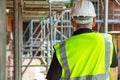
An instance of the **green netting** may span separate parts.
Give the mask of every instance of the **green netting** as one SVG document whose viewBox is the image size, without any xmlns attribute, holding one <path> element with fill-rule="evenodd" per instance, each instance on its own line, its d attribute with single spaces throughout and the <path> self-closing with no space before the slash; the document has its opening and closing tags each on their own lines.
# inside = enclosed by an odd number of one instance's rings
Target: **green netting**
<svg viewBox="0 0 120 80">
<path fill-rule="evenodd" d="M 45 19 L 45 16 L 40 16 L 39 20 L 40 19 L 41 20 Z"/>
</svg>

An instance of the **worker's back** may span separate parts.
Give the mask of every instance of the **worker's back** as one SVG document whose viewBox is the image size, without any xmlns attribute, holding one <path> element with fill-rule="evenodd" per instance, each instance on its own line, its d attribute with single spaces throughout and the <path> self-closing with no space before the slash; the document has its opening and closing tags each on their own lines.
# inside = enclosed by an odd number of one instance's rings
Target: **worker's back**
<svg viewBox="0 0 120 80">
<path fill-rule="evenodd" d="M 71 12 L 71 23 L 73 27 L 76 30 L 71 37 L 64 41 L 55 45 L 54 46 L 55 52 L 47 77 L 48 80 L 60 80 L 60 78 L 63 80 L 117 80 L 117 74 L 116 76 L 112 74 L 112 79 L 109 79 L 109 72 L 117 73 L 112 71 L 111 70 L 111 61 L 113 65 L 114 62 L 118 59 L 114 56 L 114 59 L 113 57 L 113 52 L 116 56 L 116 54 L 113 50 L 112 36 L 108 34 L 103 34 L 92 31 L 92 28 L 95 26 L 96 22 L 96 15 L 95 11 L 94 6 L 90 0 L 77 0 L 73 5 Z M 115 57 L 116 59 L 116 60 L 114 60 Z M 53 70 L 57 69 L 56 70 L 56 71 Z M 54 76 L 55 74 L 56 76 L 56 77 Z M 116 64 L 115 67 L 117 66 Z M 116 67 L 115 69 L 117 70 Z"/>
<path fill-rule="evenodd" d="M 84 79 L 86 80 L 86 76 L 90 78 L 92 76 L 93 78 L 97 78 L 94 80 L 98 80 L 97 77 L 99 76 L 101 77 L 100 80 L 106 80 L 104 75 L 105 75 L 106 71 L 106 65 L 104 64 L 106 64 L 105 60 L 106 62 L 105 56 L 107 55 L 108 57 L 110 53 L 106 54 L 105 53 L 106 50 L 104 49 L 106 48 L 104 36 L 102 34 L 94 32 L 90 33 L 86 33 L 78 35 L 71 37 L 63 42 L 63 43 L 55 45 L 54 47 L 55 47 L 56 52 L 59 63 L 61 63 L 61 66 L 63 66 L 62 77 L 62 78 L 66 78 L 66 75 L 68 75 L 68 77 L 72 79 L 77 78 L 78 78 L 78 80 Z M 111 46 L 110 46 L 111 48 L 111 55 L 112 55 L 112 37 L 111 39 L 110 35 L 106 35 L 110 38 L 107 40 L 111 43 L 109 43 Z M 110 63 L 110 61 L 107 62 Z M 109 73 L 108 71 L 107 73 Z"/>
</svg>

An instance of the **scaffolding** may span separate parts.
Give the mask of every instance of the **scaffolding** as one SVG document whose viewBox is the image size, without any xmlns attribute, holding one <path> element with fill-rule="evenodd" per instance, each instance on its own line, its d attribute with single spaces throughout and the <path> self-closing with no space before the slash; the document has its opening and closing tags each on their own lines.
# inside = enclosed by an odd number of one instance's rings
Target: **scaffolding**
<svg viewBox="0 0 120 80">
<path fill-rule="evenodd" d="M 34 58 L 37 57 L 35 58 L 39 57 L 38 58 L 40 57 L 38 56 L 37 55 L 39 53 L 41 54 L 40 56 L 43 57 L 48 57 L 46 56 L 49 52 L 50 53 L 51 50 L 50 47 L 51 46 L 50 43 L 51 40 L 53 44 L 57 42 L 60 42 L 64 40 L 65 39 L 66 39 L 71 36 L 73 30 L 72 29 L 70 21 L 70 15 L 69 10 L 64 10 L 66 11 L 62 11 L 59 15 L 53 15 L 52 18 L 52 35 L 50 32 L 50 22 L 49 18 L 42 20 L 34 20 L 30 21 L 30 22 L 27 27 L 25 31 L 24 30 L 23 39 L 24 40 L 23 43 L 24 41 L 23 48 L 23 56 L 26 52 L 27 57 L 28 55 L 29 57 L 34 55 Z M 41 48 L 37 51 L 37 48 L 39 47 Z M 52 41 L 50 37 L 50 36 L 52 36 Z M 35 52 L 36 51 L 38 52 L 35 54 L 34 54 Z M 49 54 L 49 56 L 51 55 L 52 57 L 52 54 Z"/>
<path fill-rule="evenodd" d="M 53 15 L 51 15 L 51 20 L 50 22 L 50 18 L 45 19 L 41 20 L 34 20 L 30 21 L 30 22 L 24 33 L 24 37 L 23 40 L 24 38 L 23 54 L 23 56 L 25 52 L 27 52 L 27 56 L 33 58 L 31 59 L 38 58 L 43 58 L 40 60 L 43 60 L 45 64 L 43 65 L 47 65 L 47 68 L 50 64 L 50 61 L 53 53 L 51 53 L 53 49 L 49 48 L 54 44 L 58 42 L 60 42 L 66 39 L 71 36 L 74 30 L 75 29 L 72 29 L 70 21 L 70 10 L 68 9 L 69 10 L 64 10 L 60 12 Z M 108 2 L 104 2 L 101 0 L 100 2 L 99 0 L 96 2 L 94 2 L 94 4 L 96 8 L 98 14 L 97 15 L 97 31 L 99 32 L 101 27 L 101 23 L 102 25 L 104 21 L 103 21 L 104 19 L 106 23 L 107 22 L 109 23 L 107 24 L 104 24 L 105 28 L 105 32 L 108 32 L 108 27 L 105 26 L 108 26 L 108 24 L 112 24 L 120 23 L 120 20 L 116 19 L 114 19 L 115 16 L 119 17 L 119 14 L 114 14 L 115 10 L 113 7 L 113 12 L 114 13 L 108 15 L 107 16 L 108 12 L 105 12 L 104 16 L 105 18 L 103 19 L 103 14 L 100 13 L 104 11 L 105 8 L 105 11 L 109 11 L 107 10 L 109 9 L 106 10 L 106 6 L 109 6 L 107 5 L 103 6 L 103 2 L 104 3 L 108 4 Z M 108 19 L 109 15 L 111 15 L 114 17 L 110 19 Z M 27 34 L 27 37 L 29 34 L 29 38 L 28 36 L 27 39 L 25 39 Z M 120 9 L 117 9 L 118 12 Z M 50 31 L 51 29 L 52 28 L 52 32 Z M 40 54 L 38 57 L 37 54 Z M 101 6 L 102 4 L 102 8 L 101 10 Z M 51 42 L 52 40 L 52 44 L 51 46 Z M 37 26 L 34 25 L 37 24 Z M 50 27 L 51 24 L 52 27 Z M 24 56 L 25 58 L 27 57 L 25 56 Z M 52 35 L 52 39 L 51 37 Z M 114 7 L 114 4 L 113 5 Z M 28 34 L 27 33 L 28 31 Z M 29 67 L 29 64 L 28 65 Z"/>
<path fill-rule="evenodd" d="M 109 15 L 108 16 L 108 20 L 105 22 L 109 24 L 107 25 L 109 26 L 105 29 L 103 29 L 107 31 L 102 31 L 103 32 L 114 31 L 115 30 L 114 27 L 115 29 L 115 24 L 120 24 L 120 19 L 119 21 L 120 15 L 119 16 L 120 10 L 120 6 L 114 1 L 108 1 L 107 3 L 106 2 L 106 0 L 102 1 L 104 0 L 97 0 L 97 2 L 93 2 L 96 8 L 97 18 L 96 16 L 97 27 L 96 31 L 101 32 L 101 27 L 102 28 L 103 28 L 103 24 L 105 20 L 105 15 Z M 106 10 L 105 10 L 106 6 L 110 7 Z M 104 11 L 109 11 L 107 13 L 107 14 L 104 13 Z M 107 4 L 109 4 L 109 5 L 105 5 L 105 2 Z M 108 25 L 113 25 L 111 26 Z M 105 24 L 104 25 L 105 27 Z"/>
<path fill-rule="evenodd" d="M 50 11 L 50 16 L 47 18 L 39 20 L 34 19 L 29 22 L 26 28 L 23 32 L 22 35 L 23 43 L 21 45 L 21 52 L 18 52 L 19 54 L 22 53 L 21 58 L 22 63 L 18 66 L 24 68 L 21 70 L 22 76 L 23 76 L 25 72 L 28 68 L 29 67 L 38 67 L 42 66 L 46 67 L 46 72 L 49 68 L 52 57 L 54 53 L 54 49 L 52 47 L 54 44 L 62 41 L 66 39 L 71 36 L 74 31 L 74 30 L 71 25 L 71 21 L 70 9 L 67 9 L 67 8 L 55 13 L 51 13 L 51 9 Z M 104 24 L 104 30 L 106 33 L 110 30 L 107 29 L 109 28 L 108 25 L 111 24 L 112 24 L 112 30 L 116 30 L 114 28 L 114 24 L 120 24 L 120 19 L 119 21 L 120 15 L 119 16 L 120 10 L 120 8 L 117 9 L 113 7 L 117 4 L 114 3 L 110 11 L 111 14 L 108 15 L 108 14 L 109 10 L 108 9 L 108 3 L 110 2 L 106 2 L 109 0 L 98 0 L 94 2 L 93 2 L 96 8 L 97 18 L 96 16 L 97 27 L 96 31 L 101 32 L 101 27 L 103 27 L 103 23 L 105 22 L 107 24 Z M 34 59 L 36 59 L 40 60 L 41 64 L 39 65 L 31 65 L 31 64 Z M 29 61 L 25 66 L 25 64 L 21 64 L 27 59 L 31 59 Z M 108 11 L 108 12 L 105 12 L 103 11 L 107 11 Z M 13 65 L 9 65 L 12 66 L 13 68 Z M 49 7 L 51 8 L 51 6 Z M 19 72 L 18 74 L 20 74 Z"/>
</svg>

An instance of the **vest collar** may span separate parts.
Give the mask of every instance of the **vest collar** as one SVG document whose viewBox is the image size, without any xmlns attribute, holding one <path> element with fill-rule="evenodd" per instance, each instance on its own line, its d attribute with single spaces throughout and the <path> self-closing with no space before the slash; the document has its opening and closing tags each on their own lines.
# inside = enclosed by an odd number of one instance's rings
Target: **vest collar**
<svg viewBox="0 0 120 80">
<path fill-rule="evenodd" d="M 88 28 L 82 28 L 77 30 L 73 33 L 73 35 L 72 36 L 80 34 L 93 32 L 94 31 Z"/>
</svg>

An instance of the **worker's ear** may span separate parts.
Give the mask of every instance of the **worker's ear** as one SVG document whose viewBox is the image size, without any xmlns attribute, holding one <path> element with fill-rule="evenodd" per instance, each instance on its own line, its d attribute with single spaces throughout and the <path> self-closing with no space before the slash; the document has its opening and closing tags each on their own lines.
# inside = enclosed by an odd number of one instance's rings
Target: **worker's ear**
<svg viewBox="0 0 120 80">
<path fill-rule="evenodd" d="M 93 18 L 92 27 L 95 27 L 96 23 L 96 18 Z"/>
</svg>

